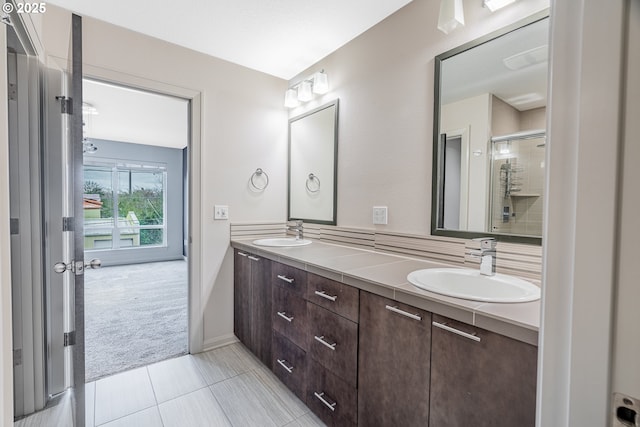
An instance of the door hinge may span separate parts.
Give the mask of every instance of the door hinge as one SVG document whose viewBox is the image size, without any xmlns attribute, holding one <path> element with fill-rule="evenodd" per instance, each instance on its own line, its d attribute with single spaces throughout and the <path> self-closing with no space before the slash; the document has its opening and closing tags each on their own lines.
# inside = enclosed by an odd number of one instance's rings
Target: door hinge
<svg viewBox="0 0 640 427">
<path fill-rule="evenodd" d="M 17 218 L 11 218 L 10 221 L 10 233 L 11 235 L 15 235 L 19 234 L 19 219 Z"/>
<path fill-rule="evenodd" d="M 64 114 L 73 114 L 72 101 L 73 100 L 69 97 L 63 96 L 56 96 L 56 98 L 61 104 L 61 113 Z"/>
<path fill-rule="evenodd" d="M 14 366 L 18 366 L 22 365 L 22 349 L 16 349 L 14 350 L 13 351 L 13 364 Z"/>
<path fill-rule="evenodd" d="M 74 231 L 74 217 L 63 217 L 62 220 L 62 230 L 63 232 L 70 231 Z"/>
<path fill-rule="evenodd" d="M 70 332 L 65 332 L 64 335 L 64 347 L 71 346 L 76 344 L 76 334 L 75 330 Z"/>
<path fill-rule="evenodd" d="M 15 83 L 9 83 L 8 86 L 8 96 L 9 100 L 13 101 L 17 99 L 17 87 Z"/>
</svg>

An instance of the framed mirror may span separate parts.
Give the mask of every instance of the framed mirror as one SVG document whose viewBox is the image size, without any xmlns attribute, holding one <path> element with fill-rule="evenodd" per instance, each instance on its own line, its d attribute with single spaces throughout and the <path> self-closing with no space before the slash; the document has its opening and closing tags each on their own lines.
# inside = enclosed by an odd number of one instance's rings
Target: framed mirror
<svg viewBox="0 0 640 427">
<path fill-rule="evenodd" d="M 337 208 L 337 165 L 338 131 L 338 99 L 289 120 L 289 171 L 288 194 L 288 219 L 321 224 L 335 225 Z"/>
<path fill-rule="evenodd" d="M 431 228 L 433 235 L 467 238 L 493 236 L 499 240 L 541 244 L 544 197 L 549 20 L 545 12 L 437 56 L 435 60 L 432 211 Z"/>
</svg>

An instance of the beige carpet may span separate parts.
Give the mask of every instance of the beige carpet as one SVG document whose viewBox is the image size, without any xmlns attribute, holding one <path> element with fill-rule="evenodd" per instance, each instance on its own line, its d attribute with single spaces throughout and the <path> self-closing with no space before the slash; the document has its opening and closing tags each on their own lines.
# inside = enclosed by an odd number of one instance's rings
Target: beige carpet
<svg viewBox="0 0 640 427">
<path fill-rule="evenodd" d="M 107 267 L 97 270 L 87 270 L 85 274 L 85 365 L 87 382 L 109 375 L 184 354 L 188 352 L 187 321 L 188 280 L 187 275 L 187 263 L 183 261 L 164 262 Z"/>
</svg>

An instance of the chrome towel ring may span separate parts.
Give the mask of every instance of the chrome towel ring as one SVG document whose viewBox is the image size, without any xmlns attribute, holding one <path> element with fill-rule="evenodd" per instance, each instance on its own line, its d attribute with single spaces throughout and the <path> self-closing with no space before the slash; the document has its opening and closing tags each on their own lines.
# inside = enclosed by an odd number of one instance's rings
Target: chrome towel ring
<svg viewBox="0 0 640 427">
<path fill-rule="evenodd" d="M 254 189 L 258 191 L 262 191 L 266 189 L 269 183 L 269 179 L 268 174 L 261 169 L 262 168 L 257 168 L 255 172 L 251 175 L 250 180 L 249 180 L 251 185 Z M 255 179 L 261 177 L 264 176 L 264 181 L 265 179 L 264 185 L 260 186 L 261 185 L 256 184 Z"/>
<path fill-rule="evenodd" d="M 321 184 L 319 179 L 317 176 L 312 173 L 310 173 L 306 181 L 305 185 L 307 190 L 311 193 L 316 193 L 320 191 Z M 317 182 L 315 190 L 310 187 L 310 183 L 312 184 L 312 185 Z"/>
</svg>

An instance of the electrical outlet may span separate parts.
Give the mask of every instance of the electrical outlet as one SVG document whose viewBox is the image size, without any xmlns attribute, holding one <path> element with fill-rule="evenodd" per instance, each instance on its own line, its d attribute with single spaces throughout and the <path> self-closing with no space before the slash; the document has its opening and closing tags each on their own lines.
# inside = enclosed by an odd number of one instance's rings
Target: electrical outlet
<svg viewBox="0 0 640 427">
<path fill-rule="evenodd" d="M 373 224 L 385 225 L 388 224 L 388 210 L 386 206 L 374 206 L 373 209 Z"/>
<path fill-rule="evenodd" d="M 214 220 L 228 220 L 229 218 L 229 210 L 228 206 L 224 205 L 214 205 Z"/>
</svg>

